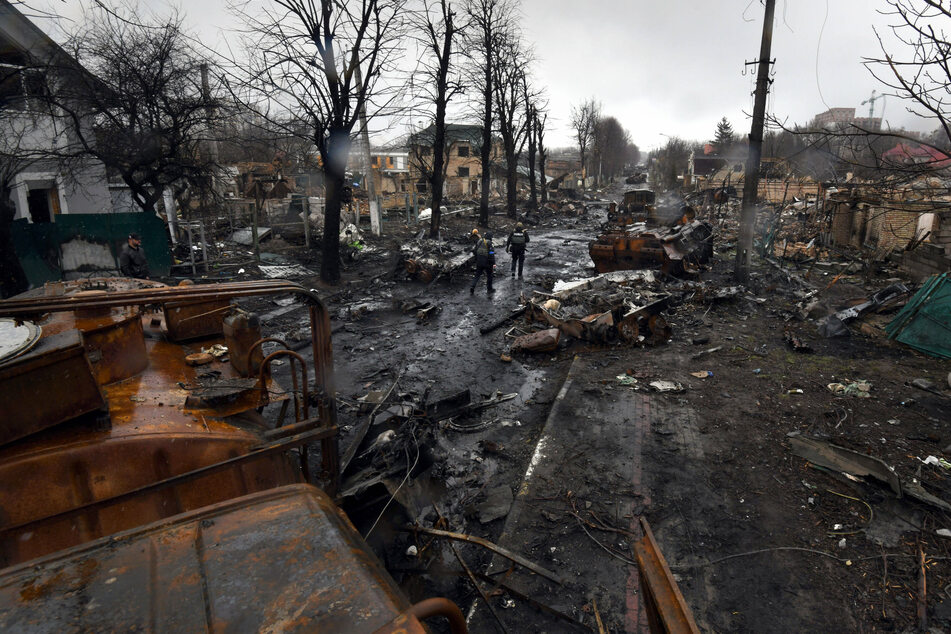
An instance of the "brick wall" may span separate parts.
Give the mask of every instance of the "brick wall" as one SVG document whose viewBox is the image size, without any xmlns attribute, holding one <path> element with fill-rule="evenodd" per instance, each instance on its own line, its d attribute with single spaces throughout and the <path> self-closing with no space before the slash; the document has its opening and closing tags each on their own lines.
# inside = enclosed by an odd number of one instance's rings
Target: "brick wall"
<svg viewBox="0 0 951 634">
<path fill-rule="evenodd" d="M 853 211 L 847 202 L 834 203 L 836 206 L 833 216 L 831 231 L 833 243 L 842 246 L 850 244 Z"/>
<path fill-rule="evenodd" d="M 885 249 L 904 248 L 916 235 L 919 212 L 893 209 L 884 209 L 873 208 L 872 212 L 875 216 L 875 227 L 870 235 L 877 236 L 877 245 L 881 248 Z"/>
<path fill-rule="evenodd" d="M 940 245 L 923 243 L 912 251 L 903 254 L 901 269 L 916 281 L 920 281 L 934 274 L 951 271 L 951 260 Z"/>
</svg>

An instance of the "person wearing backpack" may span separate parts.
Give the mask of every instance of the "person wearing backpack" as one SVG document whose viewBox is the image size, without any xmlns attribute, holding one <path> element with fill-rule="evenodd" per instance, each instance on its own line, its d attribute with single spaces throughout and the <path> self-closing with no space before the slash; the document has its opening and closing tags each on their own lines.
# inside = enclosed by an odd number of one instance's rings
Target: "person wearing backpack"
<svg viewBox="0 0 951 634">
<path fill-rule="evenodd" d="M 495 264 L 495 255 L 492 243 L 492 234 L 487 232 L 484 236 L 478 237 L 473 252 L 475 256 L 476 266 L 476 272 L 470 287 L 470 295 L 474 294 L 476 286 L 483 273 L 486 275 L 487 285 L 487 293 L 494 293 L 493 282 L 493 271 Z"/>
<path fill-rule="evenodd" d="M 506 243 L 506 252 L 510 251 L 512 256 L 511 271 L 511 276 L 515 278 L 516 272 L 516 264 L 517 262 L 518 277 L 522 279 L 523 268 L 526 246 L 529 241 L 529 237 L 521 222 L 516 224 L 515 230 L 511 232 Z"/>
</svg>

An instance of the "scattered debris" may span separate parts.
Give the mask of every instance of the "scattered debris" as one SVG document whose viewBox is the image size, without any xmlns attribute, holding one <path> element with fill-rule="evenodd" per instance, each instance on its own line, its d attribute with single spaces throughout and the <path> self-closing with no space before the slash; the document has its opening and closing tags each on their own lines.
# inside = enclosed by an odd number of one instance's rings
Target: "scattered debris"
<svg viewBox="0 0 951 634">
<path fill-rule="evenodd" d="M 827 389 L 837 396 L 852 396 L 860 398 L 870 398 L 871 383 L 865 381 L 857 381 L 853 382 L 836 382 L 827 384 Z"/>
<path fill-rule="evenodd" d="M 826 442 L 800 435 L 789 439 L 794 453 L 817 465 L 845 473 L 851 476 L 870 476 L 888 485 L 898 498 L 907 496 L 945 511 L 951 512 L 951 505 L 943 500 L 926 491 L 917 480 L 901 481 L 893 469 L 880 459 Z"/>
<path fill-rule="evenodd" d="M 259 268 L 266 277 L 274 279 L 283 279 L 295 277 L 312 277 L 316 275 L 314 272 L 301 265 L 293 264 L 295 265 L 259 265 Z"/>
<path fill-rule="evenodd" d="M 480 523 L 485 524 L 500 518 L 504 517 L 508 514 L 514 499 L 512 489 L 504 484 L 487 490 L 485 500 L 477 506 L 476 510 Z"/>
<path fill-rule="evenodd" d="M 557 327 L 548 329 L 520 336 L 515 339 L 511 347 L 511 351 L 538 352 L 549 352 L 557 349 L 561 339 L 561 332 Z"/>
<path fill-rule="evenodd" d="M 655 380 L 648 383 L 652 391 L 663 393 L 679 393 L 684 391 L 685 389 L 681 383 L 669 380 Z"/>
</svg>

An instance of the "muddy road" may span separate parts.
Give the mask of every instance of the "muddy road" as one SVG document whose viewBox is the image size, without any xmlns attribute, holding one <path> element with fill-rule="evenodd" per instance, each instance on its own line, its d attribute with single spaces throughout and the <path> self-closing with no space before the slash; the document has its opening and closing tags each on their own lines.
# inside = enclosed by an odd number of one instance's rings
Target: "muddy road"
<svg viewBox="0 0 951 634">
<path fill-rule="evenodd" d="M 470 295 L 471 270 L 428 284 L 405 280 L 394 252 L 420 228 L 390 226 L 389 237 L 347 265 L 345 284 L 323 292 L 332 316 L 343 453 L 365 429 L 365 437 L 345 475 L 343 508 L 413 601 L 432 595 L 450 596 L 468 613 L 475 631 L 577 631 L 596 630 L 599 617 L 609 631 L 640 631 L 646 624 L 630 542 L 639 535 L 638 519 L 647 518 L 702 631 L 899 631 L 918 624 L 919 547 L 927 559 L 926 613 L 939 628 L 951 625 L 948 599 L 940 590 L 950 583 L 948 541 L 935 530 L 951 526 L 951 517 L 941 509 L 894 496 L 874 480 L 857 481 L 812 464 L 791 452 L 789 437 L 803 433 L 883 459 L 904 478 L 921 480 L 934 493 L 951 492 L 943 468 L 920 463 L 928 455 L 942 456 L 951 439 L 948 394 L 922 392 L 907 383 L 916 377 L 944 380 L 948 365 L 886 341 L 857 334 L 841 339 L 823 339 L 797 312 L 805 292 L 826 287 L 830 277 L 818 270 L 803 288 L 768 263 L 758 262 L 749 289 L 715 300 L 713 290 L 729 288 L 732 251 L 725 240 L 711 267 L 692 280 L 659 282 L 679 300 L 664 314 L 674 331 L 669 342 L 655 346 L 594 345 L 565 339 L 555 352 L 502 359 L 511 344 L 510 327 L 531 328 L 520 319 L 483 336 L 478 329 L 505 316 L 535 291 L 549 292 L 555 282 L 593 275 L 587 244 L 605 219 L 605 206 L 589 201 L 587 214 L 549 216 L 533 227 L 522 281 L 509 275 L 509 257 L 501 248 L 511 221 L 493 215 L 498 257 L 494 295 L 486 292 L 485 281 Z M 484 549 L 407 531 L 414 524 L 485 537 L 558 573 L 564 583 L 558 585 L 499 560 Z M 820 295 L 833 308 L 882 288 L 893 271 L 884 271 L 878 280 L 847 276 Z M 253 305 L 264 315 L 268 333 L 293 340 L 308 329 L 295 306 Z M 466 390 L 485 409 L 435 424 L 420 417 L 426 405 Z M 833 381 L 870 381 L 869 399 L 835 395 L 825 387 Z M 444 234 L 463 245 L 474 224 L 471 218 L 448 218 Z M 678 382 L 682 393 L 655 393 L 643 388 L 654 378 Z M 811 345 L 812 353 L 793 352 L 784 335 L 791 328 Z M 489 606 L 472 586 L 461 561 L 477 576 Z M 420 303 L 439 306 L 426 320 L 415 318 Z M 286 365 L 276 375 L 289 385 Z"/>
</svg>

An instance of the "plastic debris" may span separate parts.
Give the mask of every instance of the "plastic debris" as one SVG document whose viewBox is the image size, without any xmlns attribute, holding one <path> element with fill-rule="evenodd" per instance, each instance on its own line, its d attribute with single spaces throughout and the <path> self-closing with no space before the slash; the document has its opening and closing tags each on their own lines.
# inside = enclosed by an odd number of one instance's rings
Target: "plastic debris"
<svg viewBox="0 0 951 634">
<path fill-rule="evenodd" d="M 667 380 L 654 380 L 649 383 L 651 390 L 662 393 L 678 393 L 684 391 L 684 386 L 678 382 Z"/>
<path fill-rule="evenodd" d="M 714 373 L 711 371 L 708 370 L 704 371 L 691 372 L 690 374 L 695 377 L 700 378 L 707 378 L 712 377 Z"/>
<path fill-rule="evenodd" d="M 870 398 L 871 383 L 863 380 L 852 382 L 840 382 L 830 383 L 826 386 L 835 396 L 852 396 L 860 398 Z"/>
<path fill-rule="evenodd" d="M 929 455 L 924 459 L 918 458 L 918 460 L 925 464 L 937 466 L 946 469 L 951 469 L 951 463 L 943 458 L 940 458 L 933 455 Z"/>
</svg>

